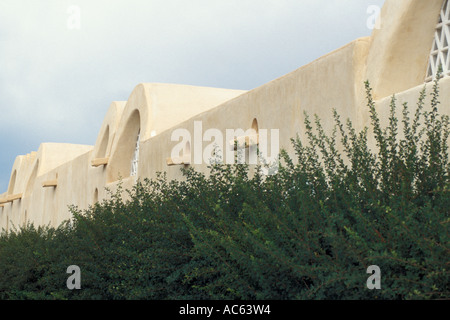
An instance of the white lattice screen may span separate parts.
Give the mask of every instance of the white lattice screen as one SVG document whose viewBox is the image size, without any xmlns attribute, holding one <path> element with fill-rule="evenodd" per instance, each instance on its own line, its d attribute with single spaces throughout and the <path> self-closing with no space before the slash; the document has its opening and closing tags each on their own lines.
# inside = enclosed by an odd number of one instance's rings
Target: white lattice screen
<svg viewBox="0 0 450 320">
<path fill-rule="evenodd" d="M 140 131 L 137 136 L 137 138 L 135 150 L 134 155 L 132 161 L 131 167 L 131 171 L 130 176 L 137 176 L 138 167 L 139 155 L 140 136 Z"/>
<path fill-rule="evenodd" d="M 445 1 L 441 10 L 438 24 L 436 28 L 432 49 L 430 54 L 426 80 L 430 81 L 435 78 L 439 68 L 439 66 L 442 66 L 442 75 L 445 76 L 450 75 L 450 57 L 449 52 L 450 30 L 450 8 L 448 0 Z"/>
</svg>

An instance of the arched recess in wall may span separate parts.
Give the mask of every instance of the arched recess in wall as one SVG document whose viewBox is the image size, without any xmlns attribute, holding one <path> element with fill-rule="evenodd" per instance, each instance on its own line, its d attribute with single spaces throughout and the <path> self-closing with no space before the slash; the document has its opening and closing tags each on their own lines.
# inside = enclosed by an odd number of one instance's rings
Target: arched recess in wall
<svg viewBox="0 0 450 320">
<path fill-rule="evenodd" d="M 35 165 L 28 181 L 25 193 L 25 196 L 27 196 L 31 194 L 32 193 L 35 182 L 36 179 L 39 166 L 39 161 L 38 159 Z"/>
<path fill-rule="evenodd" d="M 112 182 L 116 181 L 120 178 L 127 178 L 131 176 L 132 171 L 133 159 L 136 153 L 136 150 L 139 146 L 139 139 L 141 127 L 141 119 L 139 110 L 134 110 L 131 114 L 126 122 L 125 127 L 121 135 L 118 139 L 115 150 L 111 157 L 110 163 L 108 167 L 108 182 Z"/>
<path fill-rule="evenodd" d="M 14 193 L 14 191 L 16 180 L 17 174 L 17 170 L 14 170 L 14 171 L 11 177 L 8 189 L 8 194 L 10 195 Z"/>
<path fill-rule="evenodd" d="M 99 149 L 98 148 L 96 155 L 95 153 L 95 158 L 105 158 L 109 141 L 109 137 L 110 133 L 109 125 L 107 125 L 103 134 Z"/>
<path fill-rule="evenodd" d="M 257 164 L 257 148 L 259 141 L 259 133 L 258 122 L 256 118 L 252 119 L 252 123 L 249 131 L 249 135 L 246 139 L 245 160 L 247 164 Z"/>
<path fill-rule="evenodd" d="M 252 121 L 251 127 L 245 131 L 245 134 L 241 136 L 237 137 L 231 141 L 230 142 L 231 148 L 235 150 L 242 149 L 246 148 L 245 149 L 245 156 L 248 160 L 248 156 L 249 152 L 248 149 L 250 148 L 254 149 L 259 143 L 259 133 L 258 122 L 256 118 L 255 117 Z"/>
<path fill-rule="evenodd" d="M 258 122 L 256 118 L 254 118 L 252 122 L 251 130 L 252 128 L 253 130 L 255 135 L 255 139 L 256 145 L 259 141 L 259 133 Z"/>
</svg>

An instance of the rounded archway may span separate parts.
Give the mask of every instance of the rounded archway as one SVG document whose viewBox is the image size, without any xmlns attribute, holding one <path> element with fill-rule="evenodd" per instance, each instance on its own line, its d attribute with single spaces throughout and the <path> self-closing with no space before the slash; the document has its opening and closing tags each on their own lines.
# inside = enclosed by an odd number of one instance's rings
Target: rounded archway
<svg viewBox="0 0 450 320">
<path fill-rule="evenodd" d="M 255 135 L 255 143 L 258 144 L 259 140 L 259 131 L 258 122 L 256 118 L 254 118 L 252 122 L 251 129 L 253 130 L 252 134 Z"/>
<path fill-rule="evenodd" d="M 129 116 L 124 128 L 119 137 L 114 151 L 111 157 L 110 163 L 108 167 L 109 172 L 108 175 L 108 182 L 112 182 L 116 181 L 120 178 L 127 178 L 135 174 L 137 174 L 137 168 L 139 156 L 139 151 L 141 128 L 141 119 L 139 110 L 134 110 Z M 136 170 L 133 172 L 133 166 Z"/>
</svg>

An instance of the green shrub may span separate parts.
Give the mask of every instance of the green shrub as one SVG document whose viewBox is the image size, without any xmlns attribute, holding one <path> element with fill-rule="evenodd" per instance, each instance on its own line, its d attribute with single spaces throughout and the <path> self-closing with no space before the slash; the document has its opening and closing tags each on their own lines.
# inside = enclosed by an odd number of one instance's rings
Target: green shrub
<svg viewBox="0 0 450 320">
<path fill-rule="evenodd" d="M 449 252 L 449 180 L 450 168 L 448 156 L 449 118 L 438 114 L 438 76 L 431 94 L 431 112 L 423 111 L 427 92 L 422 91 L 412 120 L 406 103 L 402 111 L 402 135 L 400 139 L 395 96 L 392 101 L 388 128 L 381 127 L 368 82 L 366 86 L 373 133 L 377 146 L 376 153 L 368 148 L 368 128 L 357 133 L 349 121 L 344 125 L 334 110 L 335 126 L 331 136 L 326 135 L 317 116 L 313 125 L 306 114 L 306 145 L 298 138 L 292 140 L 297 159 L 291 159 L 284 150 L 277 174 L 264 176 L 259 169 L 251 175 L 247 164 L 212 165 L 207 175 L 191 169 L 183 169 L 185 180 L 168 181 L 163 173 L 157 179 L 140 181 L 129 193 L 131 200 L 121 201 L 121 188 L 111 198 L 84 211 L 72 207 L 73 219 L 56 228 L 35 228 L 31 225 L 24 229 L 3 234 L 0 238 L 0 298 L 5 299 L 443 299 L 450 299 Z M 66 287 L 68 265 L 78 265 L 81 269 L 82 289 L 70 291 Z M 381 268 L 381 290 L 370 290 L 366 287 L 367 269 L 372 264 Z M 342 145 L 343 152 L 338 151 L 338 142 Z"/>
</svg>

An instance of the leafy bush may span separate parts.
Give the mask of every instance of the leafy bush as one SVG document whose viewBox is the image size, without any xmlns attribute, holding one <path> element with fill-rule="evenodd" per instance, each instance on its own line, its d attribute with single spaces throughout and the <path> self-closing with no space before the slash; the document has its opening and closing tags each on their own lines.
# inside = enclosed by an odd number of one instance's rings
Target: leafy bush
<svg viewBox="0 0 450 320">
<path fill-rule="evenodd" d="M 426 92 L 422 91 L 412 120 L 406 103 L 402 111 L 402 138 L 396 113 L 396 98 L 392 98 L 389 127 L 381 128 L 369 84 L 366 85 L 373 135 L 377 144 L 377 153 L 368 148 L 368 128 L 357 133 L 349 121 L 344 125 L 334 110 L 335 126 L 331 136 L 326 135 L 317 116 L 314 127 L 307 115 L 305 121 L 307 144 L 298 138 L 291 141 L 298 157 L 294 160 L 283 150 L 277 175 L 264 176 L 259 169 L 251 175 L 247 164 L 211 165 L 208 175 L 191 169 L 183 169 L 185 180 L 169 181 L 163 173 L 157 179 L 140 181 L 129 193 L 131 199 L 123 202 L 120 189 L 108 199 L 84 211 L 71 207 L 73 219 L 56 228 L 36 228 L 31 225 L 24 229 L 1 234 L 0 243 L 0 298 L 5 299 L 433 299 L 450 298 L 449 253 L 449 180 L 450 168 L 448 156 L 449 118 L 438 114 L 438 79 L 431 94 L 431 111 L 424 112 Z M 78 265 L 81 269 L 82 290 L 66 289 L 68 265 Z M 381 268 L 381 290 L 370 290 L 366 288 L 367 268 L 372 264 Z"/>
</svg>

